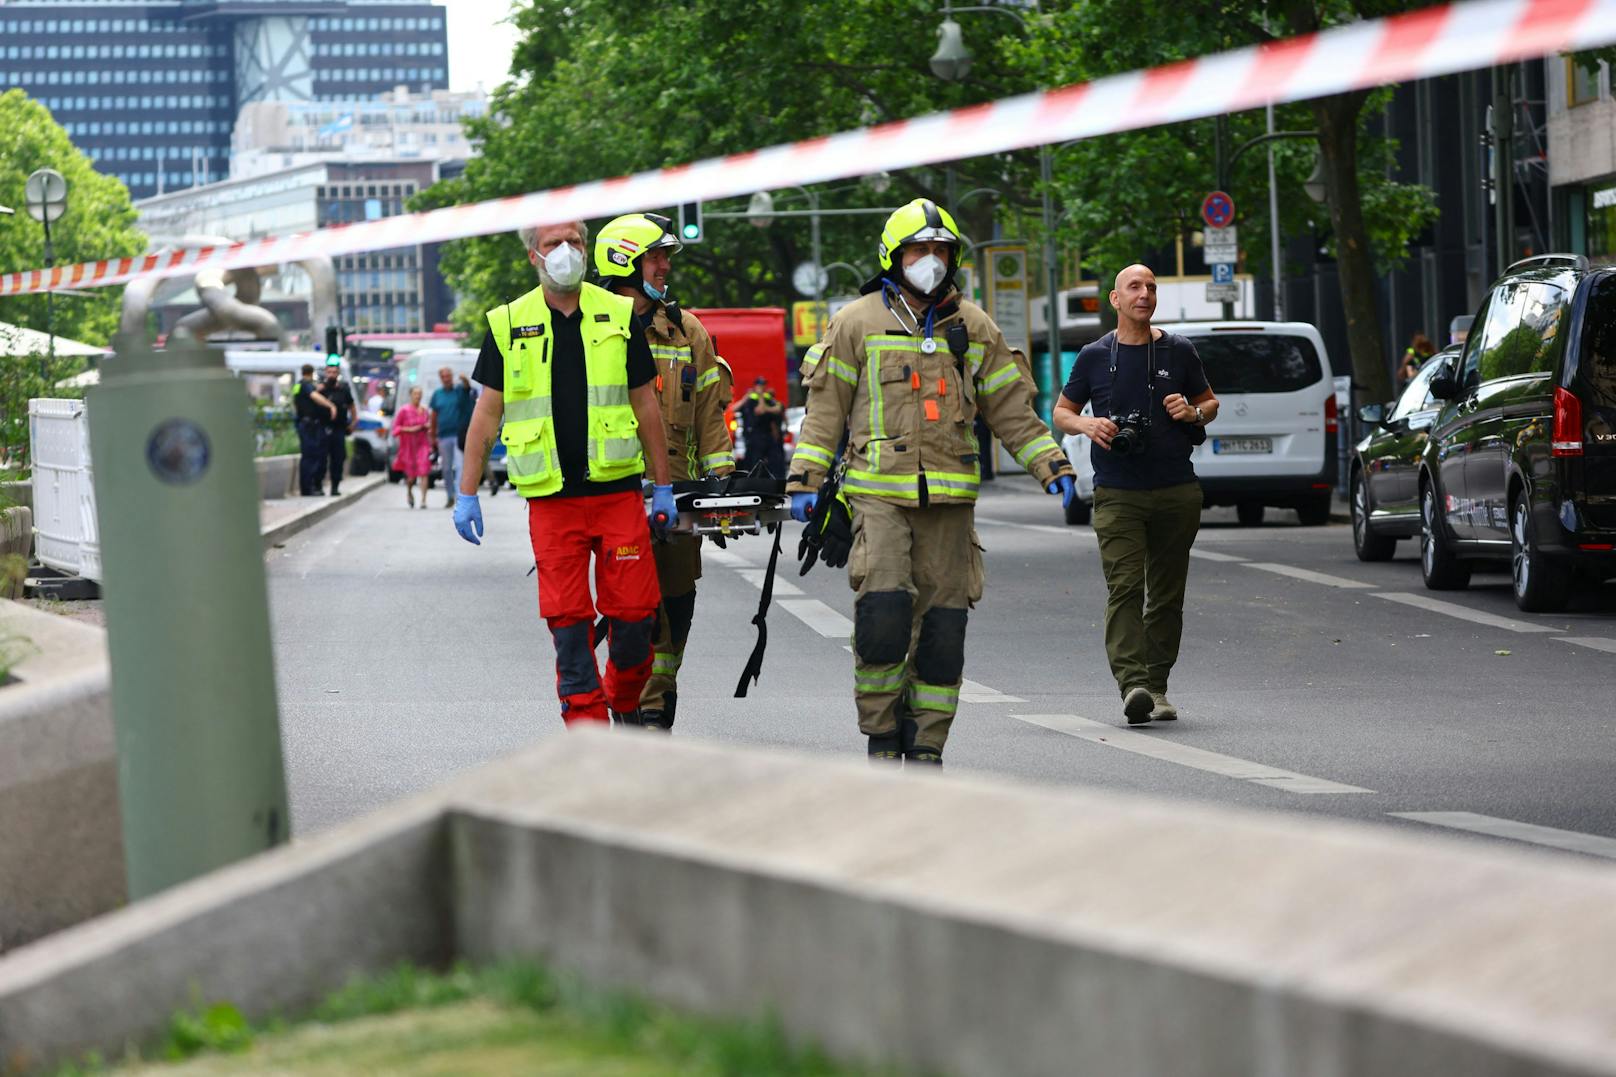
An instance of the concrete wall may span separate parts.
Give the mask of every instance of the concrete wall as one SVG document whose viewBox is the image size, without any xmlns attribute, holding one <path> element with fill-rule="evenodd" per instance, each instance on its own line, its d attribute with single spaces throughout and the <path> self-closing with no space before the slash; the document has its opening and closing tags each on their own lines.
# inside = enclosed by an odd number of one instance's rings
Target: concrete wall
<svg viewBox="0 0 1616 1077">
<path fill-rule="evenodd" d="M 416 801 L 188 885 L 0 959 L 0 1057 L 43 1059 L 148 1035 L 196 989 L 261 1014 L 312 999 L 351 969 L 381 967 L 395 958 L 541 956 L 600 985 L 628 988 L 698 1011 L 745 1016 L 772 1009 L 791 1034 L 851 1057 L 942 1073 L 1340 1077 L 1345 1074 L 1616 1075 L 1616 980 L 1607 973 L 1616 942 L 1616 867 L 1307 818 L 889 771 L 804 757 L 617 732 L 562 737 Z"/>
<path fill-rule="evenodd" d="M 0 601 L 0 636 L 21 639 L 29 656 L 12 670 L 18 682 L 0 687 L 0 952 L 122 905 L 126 894 L 104 630 L 7 601 Z"/>
<path fill-rule="evenodd" d="M 1550 114 L 1548 126 L 1548 158 L 1551 183 L 1556 186 L 1589 181 L 1616 173 L 1616 100 L 1606 98 Z"/>
</svg>

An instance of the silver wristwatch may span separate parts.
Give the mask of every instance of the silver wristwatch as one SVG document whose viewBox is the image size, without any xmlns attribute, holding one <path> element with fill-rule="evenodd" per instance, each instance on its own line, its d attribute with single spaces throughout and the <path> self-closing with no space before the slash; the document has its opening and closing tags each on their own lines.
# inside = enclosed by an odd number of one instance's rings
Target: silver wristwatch
<svg viewBox="0 0 1616 1077">
<path fill-rule="evenodd" d="M 1197 404 L 1194 408 L 1195 421 L 1197 425 L 1204 425 L 1205 419 L 1201 407 Z"/>
</svg>

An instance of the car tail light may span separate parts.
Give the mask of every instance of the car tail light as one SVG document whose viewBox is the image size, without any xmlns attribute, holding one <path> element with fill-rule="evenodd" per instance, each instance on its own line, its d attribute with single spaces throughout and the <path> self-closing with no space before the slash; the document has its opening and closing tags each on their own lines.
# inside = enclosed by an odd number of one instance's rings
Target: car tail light
<svg viewBox="0 0 1616 1077">
<path fill-rule="evenodd" d="M 1592 543 L 1594 544 L 1579 544 L 1579 549 L 1592 552 L 1610 552 L 1616 549 L 1616 545 L 1610 544 Z"/>
<path fill-rule="evenodd" d="M 1556 387 L 1554 394 L 1554 402 L 1551 455 L 1558 457 L 1583 456 L 1582 428 L 1582 410 L 1579 398 L 1564 387 Z"/>
<path fill-rule="evenodd" d="M 1327 399 L 1325 407 L 1325 433 L 1330 434 L 1337 434 L 1339 430 L 1339 414 L 1336 396 L 1332 393 Z"/>
</svg>

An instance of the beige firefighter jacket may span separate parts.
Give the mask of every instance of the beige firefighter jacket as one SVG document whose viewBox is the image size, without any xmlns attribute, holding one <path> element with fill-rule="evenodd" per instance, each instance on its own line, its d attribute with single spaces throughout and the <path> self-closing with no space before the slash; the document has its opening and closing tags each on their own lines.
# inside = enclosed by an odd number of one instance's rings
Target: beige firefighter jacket
<svg viewBox="0 0 1616 1077">
<path fill-rule="evenodd" d="M 726 474 L 734 470 L 735 460 L 724 414 L 732 393 L 732 379 L 727 365 L 715 353 L 711 336 L 694 315 L 683 311 L 679 327 L 670 322 L 665 306 L 659 304 L 646 330 L 646 339 L 658 367 L 656 386 L 662 412 L 670 461 L 670 474 L 675 481 L 700 479 L 708 473 Z"/>
<path fill-rule="evenodd" d="M 838 313 L 822 338 L 802 359 L 801 378 L 808 390 L 807 407 L 790 468 L 789 492 L 816 491 L 828 471 L 845 427 L 850 433 L 848 468 L 841 488 L 845 494 L 882 496 L 906 504 L 935 503 L 975 502 L 980 484 L 979 446 L 972 426 L 978 411 L 1024 467 L 1044 486 L 1058 475 L 1072 473 L 1068 460 L 1034 410 L 1034 387 L 1016 363 L 1000 329 L 978 305 L 961 299 L 953 313 L 933 324 L 934 352 L 922 351 L 922 337 L 908 333 L 878 292 L 862 297 Z M 970 342 L 962 363 L 957 362 L 946 341 L 947 327 L 964 322 Z"/>
</svg>

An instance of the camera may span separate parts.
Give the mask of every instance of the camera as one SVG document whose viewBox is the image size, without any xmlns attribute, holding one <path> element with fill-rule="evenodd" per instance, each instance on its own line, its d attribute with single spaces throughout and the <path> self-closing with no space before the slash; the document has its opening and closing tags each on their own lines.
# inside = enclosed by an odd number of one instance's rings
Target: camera
<svg viewBox="0 0 1616 1077">
<path fill-rule="evenodd" d="M 1148 449 L 1150 421 L 1149 415 L 1136 410 L 1125 415 L 1111 417 L 1118 430 L 1111 440 L 1110 451 L 1118 455 L 1129 456 L 1142 454 Z"/>
</svg>

